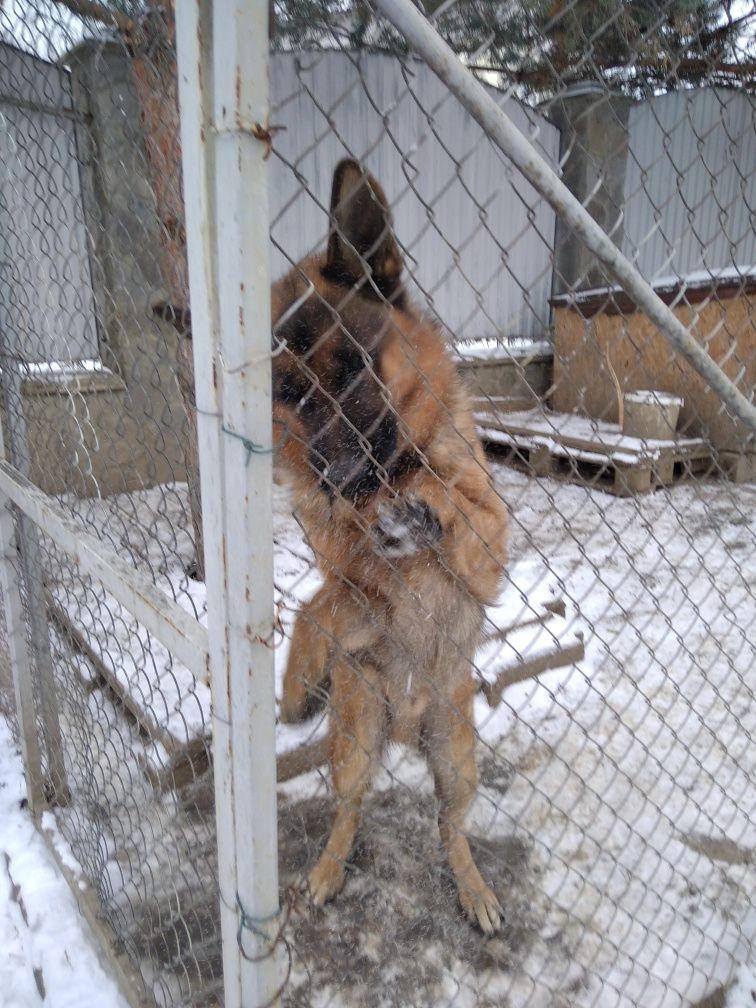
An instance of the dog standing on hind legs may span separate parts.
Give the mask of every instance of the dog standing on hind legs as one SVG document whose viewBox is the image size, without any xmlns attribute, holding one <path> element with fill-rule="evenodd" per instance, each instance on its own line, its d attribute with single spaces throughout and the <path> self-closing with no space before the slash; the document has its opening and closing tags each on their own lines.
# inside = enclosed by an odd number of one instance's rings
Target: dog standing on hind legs
<svg viewBox="0 0 756 1008">
<path fill-rule="evenodd" d="M 338 807 L 330 837 L 308 880 L 311 898 L 318 906 L 340 892 L 359 823 L 361 803 L 387 740 L 418 741 L 434 775 L 441 840 L 466 916 L 489 935 L 500 926 L 501 907 L 474 864 L 463 824 L 476 790 L 473 657 L 482 635 L 485 605 L 495 600 L 505 560 L 506 510 L 494 489 L 474 427 L 469 401 L 438 329 L 411 304 L 401 281 L 403 265 L 383 190 L 355 161 L 344 160 L 335 168 L 331 200 L 331 224 L 326 253 L 303 260 L 272 287 L 272 316 L 281 351 L 274 359 L 273 390 L 277 453 L 293 490 L 294 505 L 323 577 L 323 586 L 296 616 L 281 705 L 282 720 L 299 721 L 330 678 L 329 761 Z"/>
</svg>

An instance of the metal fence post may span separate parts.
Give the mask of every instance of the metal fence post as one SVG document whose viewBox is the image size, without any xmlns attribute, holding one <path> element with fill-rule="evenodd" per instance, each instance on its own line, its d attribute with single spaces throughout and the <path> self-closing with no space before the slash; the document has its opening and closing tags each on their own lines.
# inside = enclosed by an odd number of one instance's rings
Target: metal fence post
<svg viewBox="0 0 756 1008">
<path fill-rule="evenodd" d="M 19 736 L 22 752 L 28 803 L 33 814 L 40 814 L 46 805 L 43 788 L 41 750 L 36 721 L 33 690 L 32 657 L 26 630 L 26 625 L 20 588 L 20 572 L 16 533 L 11 501 L 5 493 L 0 493 L 0 584 L 2 588 L 6 638 L 13 681 Z M 0 458 L 5 459 L 5 449 L 2 417 L 0 417 Z"/>
<path fill-rule="evenodd" d="M 268 80 L 267 3 L 259 0 L 243 5 L 224 0 L 177 5 L 177 40 L 182 143 L 208 606 L 208 629 L 213 698 L 213 742 L 225 996 L 226 1008 L 276 1003 L 279 975 L 275 938 L 278 914 L 277 830 L 275 775 L 275 706 L 273 649 L 273 579 L 269 251 L 266 147 L 255 135 L 257 124 L 267 122 Z"/>
<path fill-rule="evenodd" d="M 43 571 L 38 528 L 27 516 L 19 511 L 18 518 L 19 573 L 25 589 L 30 636 L 30 653 L 34 655 L 34 663 L 31 668 L 36 674 L 40 716 L 47 760 L 47 784 L 52 802 L 65 805 L 70 796 L 66 775 L 44 590 Z M 7 460 L 23 475 L 28 476 L 31 464 L 26 423 L 23 408 L 22 377 L 19 366 L 11 360 L 18 348 L 11 346 L 0 380 L 7 407 Z"/>
</svg>

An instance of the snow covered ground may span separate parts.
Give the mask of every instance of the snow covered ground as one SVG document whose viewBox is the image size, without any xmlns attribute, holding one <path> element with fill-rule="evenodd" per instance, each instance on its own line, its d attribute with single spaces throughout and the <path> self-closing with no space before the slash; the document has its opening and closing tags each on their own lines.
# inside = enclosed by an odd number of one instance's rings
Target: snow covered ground
<svg viewBox="0 0 756 1008">
<path fill-rule="evenodd" d="M 0 1005 L 9 1008 L 128 1008 L 101 958 L 90 929 L 79 913 L 73 895 L 26 809 L 22 807 L 25 793 L 21 761 L 6 721 L 0 718 Z"/>
<path fill-rule="evenodd" d="M 392 752 L 366 804 L 366 826 L 343 894 L 322 912 L 295 905 L 288 934 L 294 954 L 289 1004 L 382 1006 L 528 1006 L 528 1008 L 692 1008 L 713 994 L 728 1008 L 752 1007 L 756 985 L 756 488 L 731 484 L 686 484 L 637 499 L 622 499 L 552 480 L 534 480 L 501 465 L 494 468 L 512 515 L 510 574 L 501 621 L 527 597 L 531 601 L 556 592 L 567 599 L 573 628 L 584 632 L 587 657 L 581 663 L 511 688 L 492 712 L 481 698 L 477 710 L 481 782 L 468 823 L 483 872 L 498 890 L 508 920 L 501 937 L 485 942 L 461 920 L 438 852 L 432 786 L 423 761 L 402 748 Z M 91 947 L 83 938 L 69 939 L 57 906 L 53 922 L 22 884 L 56 874 L 19 807 L 21 785 L 18 761 L 3 759 L 0 860 L 12 841 L 6 838 L 6 821 L 26 838 L 11 851 L 11 864 L 21 848 L 28 856 L 22 877 L 11 872 L 35 925 L 26 928 L 11 896 L 13 882 L 2 882 L 2 934 L 15 935 L 12 976 L 1 990 L 23 983 L 40 1004 L 33 969 L 45 964 L 42 935 L 52 926 L 73 960 L 95 976 Z M 183 873 L 191 859 L 191 824 L 177 819 L 166 798 L 152 799 L 133 756 L 143 743 L 110 701 L 97 701 L 89 731 L 102 730 L 97 775 L 121 768 L 107 785 L 111 823 L 142 816 L 142 832 L 179 851 Z M 333 811 L 323 776 L 315 771 L 280 788 L 281 876 L 285 885 L 296 880 L 317 855 Z M 282 598 L 299 598 L 315 585 L 308 554 L 279 494 L 277 522 L 277 571 Z M 180 564 L 188 559 L 182 549 L 158 563 L 159 541 L 175 516 L 165 511 L 165 530 L 148 494 L 133 512 L 156 543 L 144 553 L 151 568 L 201 613 L 198 587 L 187 587 Z M 107 883 L 135 899 L 125 865 L 138 868 L 144 877 L 161 878 L 153 863 L 125 857 L 113 828 Z M 107 992 L 94 1001 L 49 1002 L 110 1005 Z M 162 876 L 177 869 L 166 853 Z M 76 829 L 76 820 L 59 817 L 64 827 Z M 119 537 L 130 535 L 120 515 Z M 207 914 L 212 915 L 212 891 L 207 894 Z M 206 822 L 199 847 L 208 845 Z"/>
<path fill-rule="evenodd" d="M 523 483 L 507 469 L 498 470 L 513 516 L 513 558 L 542 552 L 588 627 L 587 659 L 550 687 L 546 676 L 541 685 L 552 697 L 538 712 L 518 704 L 497 745 L 513 760 L 518 733 L 530 728 L 536 766 L 515 774 L 500 811 L 529 834 L 543 867 L 542 891 L 548 895 L 550 927 L 556 928 L 583 987 L 566 1003 L 606 1005 L 691 1005 L 731 979 L 735 964 L 753 961 L 756 917 L 751 898 L 756 886 L 756 650 L 756 489 L 725 484 L 690 484 L 629 501 L 545 481 Z"/>
</svg>

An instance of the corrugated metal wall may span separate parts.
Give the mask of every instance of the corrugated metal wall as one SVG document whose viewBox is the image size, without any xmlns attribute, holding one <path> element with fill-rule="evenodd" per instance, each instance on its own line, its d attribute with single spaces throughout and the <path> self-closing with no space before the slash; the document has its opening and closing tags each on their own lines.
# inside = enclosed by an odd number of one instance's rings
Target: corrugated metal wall
<svg viewBox="0 0 756 1008">
<path fill-rule="evenodd" d="M 549 331 L 555 213 L 513 169 L 427 67 L 415 60 L 403 64 L 386 54 L 312 53 L 276 54 L 272 60 L 272 124 L 287 127 L 277 135 L 272 170 L 271 214 L 274 277 L 325 240 L 331 177 L 336 162 L 348 154 L 357 157 L 379 178 L 392 202 L 397 232 L 417 298 L 434 310 L 457 338 L 488 336 L 541 338 Z M 66 71 L 0 45 L 0 158 L 0 214 L 4 267 L 18 298 L 5 308 L 5 327 L 21 331 L 36 360 L 59 360 L 64 346 L 81 358 L 98 354 L 74 131 L 73 108 Z M 629 119 L 629 147 L 625 183 L 625 250 L 649 279 L 756 265 L 756 106 L 752 97 L 721 89 L 699 89 L 660 96 L 632 107 Z M 501 99 L 506 111 L 553 165 L 558 162 L 559 132 L 549 121 L 512 99 Z M 41 108 L 64 110 L 68 115 L 53 115 Z M 27 184 L 33 169 L 37 183 Z"/>
<path fill-rule="evenodd" d="M 474 122 L 425 65 L 411 60 L 404 69 L 398 59 L 378 54 L 332 53 L 276 54 L 272 60 L 272 123 L 287 128 L 276 136 L 276 148 L 290 164 L 274 162 L 271 198 L 274 276 L 325 240 L 332 169 L 348 153 L 360 159 L 379 180 L 393 205 L 396 229 L 419 299 L 424 298 L 459 339 L 493 335 L 542 337 L 548 329 L 555 213 L 501 156 Z M 554 165 L 558 159 L 559 132 L 552 124 L 510 98 L 503 102 L 506 111 Z"/>
<path fill-rule="evenodd" d="M 685 276 L 701 270 L 719 271 L 756 265 L 756 103 L 752 96 L 723 89 L 701 89 L 667 94 L 639 104 L 631 110 L 629 120 L 629 152 L 625 186 L 625 253 L 636 259 L 641 271 L 650 280 L 672 275 Z"/>
<path fill-rule="evenodd" d="M 24 357 L 31 362 L 78 360 L 99 356 L 93 296 L 75 132 L 75 116 L 68 71 L 0 43 L 0 267 L 4 289 L 13 295 L 0 300 L 0 324 L 13 345 L 24 347 Z"/>
</svg>

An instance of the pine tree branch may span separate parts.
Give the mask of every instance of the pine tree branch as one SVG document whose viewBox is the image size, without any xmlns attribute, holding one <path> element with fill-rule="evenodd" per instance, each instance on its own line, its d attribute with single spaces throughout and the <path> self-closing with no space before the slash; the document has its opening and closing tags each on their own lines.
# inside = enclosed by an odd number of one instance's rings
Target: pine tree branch
<svg viewBox="0 0 756 1008">
<path fill-rule="evenodd" d="M 137 29 L 137 23 L 127 15 L 120 11 L 108 8 L 92 0 L 53 0 L 56 4 L 67 9 L 79 17 L 91 19 L 115 28 L 124 35 L 130 35 Z"/>
<path fill-rule="evenodd" d="M 608 60 L 592 60 L 592 64 L 600 70 L 634 70 L 645 71 L 667 76 L 703 77 L 712 73 L 728 75 L 738 79 L 756 78 L 756 60 L 748 60 L 735 63 L 719 59 L 685 58 L 679 60 L 661 59 L 654 60 L 642 59 L 629 64 Z M 554 62 L 549 65 L 528 69 L 519 69 L 502 66 L 468 65 L 469 69 L 480 72 L 501 73 L 510 80 L 537 88 L 546 88 L 552 86 L 561 73 L 571 68 L 569 64 L 560 65 Z"/>
<path fill-rule="evenodd" d="M 750 10 L 736 19 L 726 22 L 718 27 L 700 35 L 698 41 L 701 45 L 705 47 L 721 39 L 725 39 L 732 33 L 750 20 L 756 17 L 756 10 Z"/>
</svg>

